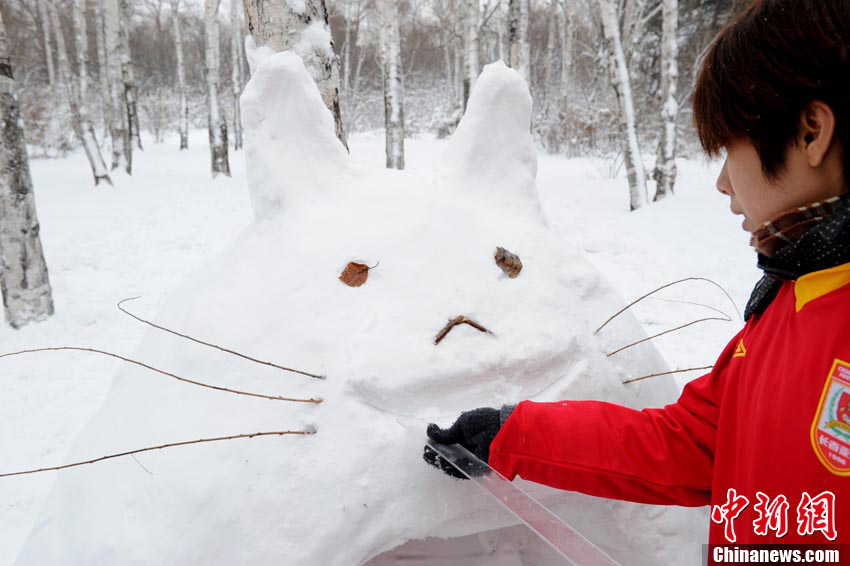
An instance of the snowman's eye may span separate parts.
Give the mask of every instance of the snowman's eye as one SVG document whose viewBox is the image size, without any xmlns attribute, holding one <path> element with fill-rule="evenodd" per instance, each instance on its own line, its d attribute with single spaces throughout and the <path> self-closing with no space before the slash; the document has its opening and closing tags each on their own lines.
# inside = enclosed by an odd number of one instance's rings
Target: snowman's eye
<svg viewBox="0 0 850 566">
<path fill-rule="evenodd" d="M 364 284 L 368 277 L 368 271 L 377 266 L 379 262 L 374 266 L 371 267 L 365 264 L 353 261 L 349 261 L 347 265 L 338 278 L 345 284 L 352 287 L 358 287 Z"/>
<path fill-rule="evenodd" d="M 495 262 L 509 278 L 514 278 L 518 276 L 523 266 L 519 256 L 509 251 L 502 247 L 497 247 L 494 256 Z"/>
</svg>

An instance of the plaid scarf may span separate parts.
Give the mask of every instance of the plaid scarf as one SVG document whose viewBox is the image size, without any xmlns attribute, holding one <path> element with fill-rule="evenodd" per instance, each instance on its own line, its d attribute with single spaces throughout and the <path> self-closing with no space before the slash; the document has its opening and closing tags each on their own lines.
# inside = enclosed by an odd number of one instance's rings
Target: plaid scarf
<svg viewBox="0 0 850 566">
<path fill-rule="evenodd" d="M 764 312 L 776 296 L 784 280 L 796 280 L 799 276 L 850 262 L 850 192 L 839 196 L 786 212 L 771 219 L 755 232 L 751 242 L 758 252 L 758 266 L 765 274 L 756 286 L 748 302 L 745 313 L 746 321 L 752 316 Z"/>
<path fill-rule="evenodd" d="M 844 203 L 839 195 L 828 199 L 814 202 L 779 214 L 764 222 L 762 226 L 753 233 L 750 244 L 758 253 L 771 258 L 779 248 L 798 240 L 815 225 L 841 208 Z"/>
</svg>

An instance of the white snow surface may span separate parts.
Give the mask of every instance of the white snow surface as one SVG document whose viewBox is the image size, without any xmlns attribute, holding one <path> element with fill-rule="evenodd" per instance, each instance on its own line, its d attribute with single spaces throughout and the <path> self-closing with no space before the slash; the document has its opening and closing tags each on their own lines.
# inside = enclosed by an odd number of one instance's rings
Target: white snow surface
<svg viewBox="0 0 850 566">
<path fill-rule="evenodd" d="M 306 12 L 306 0 L 287 0 L 287 4 L 292 11 L 299 14 L 302 14 Z"/>
<path fill-rule="evenodd" d="M 243 97 L 253 222 L 242 194 L 182 183 L 180 173 L 157 162 L 148 175 L 161 174 L 174 185 L 142 199 L 104 191 L 96 200 L 107 213 L 97 222 L 68 222 L 92 204 L 59 190 L 38 192 L 45 245 L 59 306 L 55 319 L 17 333 L 0 329 L 2 351 L 70 341 L 130 349 L 142 332 L 111 310 L 115 300 L 144 291 L 145 298 L 130 307 L 144 313 L 161 306 L 155 322 L 277 363 L 327 375 L 323 382 L 262 367 L 151 329 L 131 356 L 184 376 L 233 388 L 296 397 L 321 396 L 319 407 L 245 398 L 182 384 L 137 368 L 120 367 L 107 397 L 64 458 L 69 462 L 160 443 L 245 432 L 317 427 L 314 436 L 255 439 L 173 449 L 49 474 L 0 480 L 1 562 L 12 560 L 29 524 L 34 526 L 17 564 L 358 564 L 409 539 L 457 536 L 510 525 L 513 520 L 467 484 L 453 481 L 420 461 L 426 423 L 449 424 L 459 410 L 523 399 L 603 399 L 636 407 L 659 406 L 675 400 L 677 389 L 670 377 L 623 386 L 621 381 L 667 367 L 650 342 L 609 358 L 604 353 L 645 335 L 632 314 L 625 314 L 595 337 L 592 330 L 625 303 L 585 256 L 632 297 L 677 277 L 713 274 L 741 304 L 756 274 L 743 237 L 734 241 L 741 253 L 732 255 L 730 220 L 701 165 L 680 163 L 686 186 L 708 185 L 628 216 L 624 182 L 593 179 L 596 163 L 543 156 L 539 183 L 548 188 L 541 208 L 534 182 L 537 163 L 528 130 L 530 99 L 522 79 L 502 65 L 487 66 L 476 85 L 467 114 L 452 141 L 424 143 L 407 171 L 382 170 L 380 145 L 364 136 L 374 155 L 346 155 L 334 136 L 332 119 L 299 59 L 288 53 L 263 58 Z M 118 362 L 70 354 L 43 354 L 44 358 L 6 360 L 2 410 L 20 429 L 0 432 L 5 469 L 57 464 L 92 408 L 103 399 L 105 378 Z M 708 527 L 702 512 L 613 502 L 524 484 L 624 564 L 696 564 Z M 709 364 L 741 322 L 701 326 L 658 341 L 668 359 L 683 367 Z M 691 316 L 692 305 L 647 300 L 635 311 L 653 333 Z M 525 266 L 517 279 L 506 278 L 492 259 L 499 244 L 520 256 Z M 376 266 L 362 287 L 350 288 L 336 279 L 349 260 Z M 462 313 L 494 331 L 491 336 L 461 324 L 436 347 L 432 339 L 448 319 Z M 730 311 L 717 290 L 693 287 L 666 300 L 695 299 Z M 164 301 L 163 294 L 247 224 L 241 236 Z M 34 178 L 60 184 L 59 163 L 34 163 Z M 36 521 L 35 510 L 53 476 L 57 480 Z M 68 237 L 51 236 L 50 226 L 69 226 Z M 547 222 L 542 210 L 559 212 Z M 664 257 L 657 269 L 647 260 Z"/>
</svg>

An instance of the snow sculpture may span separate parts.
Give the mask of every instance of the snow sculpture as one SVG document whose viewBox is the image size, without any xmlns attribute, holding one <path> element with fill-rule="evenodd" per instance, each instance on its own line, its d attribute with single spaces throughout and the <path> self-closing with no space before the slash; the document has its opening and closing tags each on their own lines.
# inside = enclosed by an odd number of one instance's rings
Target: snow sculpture
<svg viewBox="0 0 850 566">
<path fill-rule="evenodd" d="M 545 566 L 540 545 L 488 497 L 426 465 L 421 458 L 427 422 L 449 423 L 460 410 L 530 398 L 540 400 L 598 398 L 635 406 L 661 406 L 677 397 L 673 381 L 662 378 L 623 386 L 624 379 L 666 369 L 654 347 L 646 343 L 609 358 L 606 353 L 645 335 L 628 312 L 595 336 L 592 332 L 623 303 L 577 250 L 549 230 L 535 188 L 536 157 L 529 132 L 531 97 L 519 74 L 499 63 L 487 66 L 474 87 L 467 112 L 442 157 L 432 168 L 404 171 L 354 168 L 334 133 L 334 122 L 297 55 L 258 49 L 251 53 L 253 76 L 242 97 L 250 188 L 257 219 L 225 253 L 195 275 L 168 301 L 156 323 L 291 367 L 326 375 L 322 381 L 250 363 L 155 330 L 148 333 L 133 357 L 170 371 L 236 389 L 325 400 L 320 404 L 298 404 L 246 398 L 190 387 L 132 366 L 121 369 L 106 401 L 76 441 L 69 462 L 136 447 L 236 433 L 316 427 L 314 436 L 261 438 L 178 448 L 60 472 L 43 512 L 19 558 L 19 566 L 52 564 L 97 566 L 165 564 L 343 566 L 396 563 L 393 553 L 377 556 L 408 541 L 421 553 L 443 556 L 465 540 L 477 544 L 481 564 L 494 564 L 498 549 L 536 549 L 538 558 L 524 563 Z M 706 522 L 698 512 L 610 501 L 524 484 L 625 565 L 696 564 Z M 364 285 L 352 288 L 337 278 L 350 260 L 373 266 Z M 516 278 L 507 277 L 493 259 L 498 245 L 520 256 L 523 269 Z M 435 346 L 434 337 L 448 320 L 462 314 L 491 330 L 490 334 L 461 323 Z M 467 564 L 456 557 L 434 563 Z"/>
</svg>

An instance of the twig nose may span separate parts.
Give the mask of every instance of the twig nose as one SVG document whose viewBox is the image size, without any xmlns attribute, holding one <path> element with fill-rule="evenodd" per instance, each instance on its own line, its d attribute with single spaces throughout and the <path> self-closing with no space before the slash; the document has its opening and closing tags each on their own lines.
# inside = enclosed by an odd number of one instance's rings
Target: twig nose
<svg viewBox="0 0 850 566">
<path fill-rule="evenodd" d="M 478 330 L 495 336 L 494 333 L 475 321 L 463 315 L 459 315 L 449 320 L 449 321 L 439 332 L 435 338 L 434 344 L 437 345 L 448 333 L 454 326 L 461 324 L 468 324 Z"/>
</svg>

